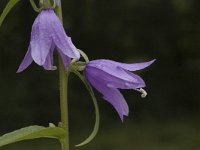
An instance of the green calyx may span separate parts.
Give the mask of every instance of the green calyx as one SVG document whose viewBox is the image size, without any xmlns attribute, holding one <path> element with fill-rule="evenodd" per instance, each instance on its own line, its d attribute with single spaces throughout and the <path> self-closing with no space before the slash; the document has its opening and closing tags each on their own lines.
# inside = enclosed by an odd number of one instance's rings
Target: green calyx
<svg viewBox="0 0 200 150">
<path fill-rule="evenodd" d="M 76 59 L 74 59 L 71 61 L 70 68 L 68 69 L 78 71 L 83 71 L 85 68 L 87 64 L 88 62 L 89 64 L 89 60 L 88 56 L 84 53 L 85 52 L 79 49 L 77 49 L 84 60 L 85 61 L 80 61 Z"/>
<path fill-rule="evenodd" d="M 39 2 L 39 6 L 44 9 L 50 8 L 54 9 L 56 7 L 56 3 L 55 0 L 40 0 Z"/>
<path fill-rule="evenodd" d="M 30 0 L 30 2 L 33 8 L 36 12 L 39 12 L 43 10 L 44 9 L 55 9 L 56 5 L 56 4 L 55 0 L 39 0 L 39 7 L 37 6 L 34 0 Z"/>
<path fill-rule="evenodd" d="M 86 67 L 86 63 L 85 62 L 77 61 L 73 61 L 73 59 L 70 65 L 70 69 L 69 67 L 70 70 L 83 71 L 85 68 Z"/>
</svg>

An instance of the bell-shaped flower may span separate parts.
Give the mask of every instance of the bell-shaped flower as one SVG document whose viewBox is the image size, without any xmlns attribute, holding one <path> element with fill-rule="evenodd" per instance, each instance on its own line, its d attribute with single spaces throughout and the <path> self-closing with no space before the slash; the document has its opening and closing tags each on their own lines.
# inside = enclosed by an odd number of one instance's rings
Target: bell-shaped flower
<svg viewBox="0 0 200 150">
<path fill-rule="evenodd" d="M 110 103 L 116 110 L 120 117 L 123 122 L 123 116 L 128 116 L 129 110 L 128 106 L 123 96 L 120 92 L 119 89 L 133 89 L 142 93 L 141 97 L 145 97 L 147 93 L 141 88 L 145 87 L 145 83 L 142 78 L 135 74 L 128 71 L 134 71 L 143 69 L 147 67 L 152 64 L 155 60 L 154 60 L 147 62 L 140 63 L 130 64 L 121 63 L 110 60 L 101 59 L 99 60 L 94 60 L 89 62 L 86 66 L 85 70 L 85 74 L 86 78 L 92 86 L 102 94 L 104 99 Z"/>
<path fill-rule="evenodd" d="M 33 61 L 37 64 L 44 67 L 44 69 L 49 70 L 54 70 L 56 66 L 53 66 L 53 57 L 54 49 L 57 48 L 58 52 L 62 59 L 64 65 L 66 68 L 69 64 L 72 57 L 73 58 L 79 59 L 80 58 L 80 54 L 76 48 L 73 44 L 70 37 L 67 36 L 61 22 L 52 9 L 43 9 L 39 14 L 35 20 L 32 27 L 31 37 L 30 42 L 27 53 L 26 54 L 24 58 L 17 71 L 18 73 L 21 72 L 29 66 L 32 62 Z"/>
</svg>

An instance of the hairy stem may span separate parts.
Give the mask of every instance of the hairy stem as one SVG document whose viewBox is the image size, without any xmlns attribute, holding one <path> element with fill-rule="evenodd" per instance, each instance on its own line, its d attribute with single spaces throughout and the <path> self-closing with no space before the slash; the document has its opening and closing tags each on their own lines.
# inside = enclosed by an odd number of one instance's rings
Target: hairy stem
<svg viewBox="0 0 200 150">
<path fill-rule="evenodd" d="M 65 68 L 63 64 L 60 55 L 59 57 L 59 73 L 60 91 L 60 101 L 61 119 L 61 126 L 66 132 L 65 138 L 61 140 L 62 150 L 69 150 L 69 131 L 68 114 L 68 89 L 67 84 L 68 86 L 68 80 L 69 72 L 66 73 Z M 63 22 L 62 17 L 62 10 L 61 3 L 60 1 L 60 5 L 56 7 L 55 11 L 58 17 L 60 18 L 61 22 Z"/>
</svg>

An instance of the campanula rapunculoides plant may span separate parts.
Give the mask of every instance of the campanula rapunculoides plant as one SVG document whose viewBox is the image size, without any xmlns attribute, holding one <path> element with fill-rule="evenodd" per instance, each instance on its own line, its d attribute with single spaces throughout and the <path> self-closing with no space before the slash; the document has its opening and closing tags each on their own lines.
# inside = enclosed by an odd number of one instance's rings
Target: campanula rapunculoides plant
<svg viewBox="0 0 200 150">
<path fill-rule="evenodd" d="M 32 26 L 30 42 L 26 54 L 17 71 L 19 73 L 25 70 L 33 61 L 40 66 L 41 66 L 46 70 L 53 71 L 58 69 L 59 73 L 60 97 L 60 115 L 61 113 L 60 121 L 57 126 L 51 123 L 46 127 L 35 125 L 23 128 L 6 134 L 0 137 L 0 146 L 1 146 L 28 139 L 43 138 L 41 137 L 58 139 L 61 144 L 61 150 L 69 150 L 69 132 L 68 109 L 68 97 L 67 92 L 68 86 L 67 86 L 70 73 L 76 74 L 84 83 L 93 101 L 95 112 L 95 124 L 92 133 L 82 142 L 75 146 L 81 146 L 90 142 L 96 135 L 99 128 L 99 121 L 100 121 L 98 105 L 93 91 L 93 87 L 102 94 L 104 99 L 110 103 L 114 107 L 123 122 L 124 116 L 128 116 L 129 110 L 128 105 L 120 91 L 120 89 L 132 89 L 141 93 L 141 97 L 145 97 L 147 93 L 143 88 L 146 86 L 144 80 L 133 72 L 139 70 L 143 69 L 151 65 L 155 60 L 139 63 L 128 64 L 106 59 L 102 59 L 89 61 L 88 57 L 83 51 L 76 48 L 72 42 L 71 38 L 67 36 L 67 35 L 62 24 L 62 13 L 61 0 L 30 0 L 30 4 L 35 11 L 39 13 Z M 1 26 L 7 14 L 20 0 L 9 0 L 0 17 L 0 26 Z M 58 62 L 55 62 L 54 57 L 58 57 Z M 58 53 L 58 55 L 54 55 L 55 49 Z M 81 56 L 85 61 L 79 61 Z"/>
</svg>

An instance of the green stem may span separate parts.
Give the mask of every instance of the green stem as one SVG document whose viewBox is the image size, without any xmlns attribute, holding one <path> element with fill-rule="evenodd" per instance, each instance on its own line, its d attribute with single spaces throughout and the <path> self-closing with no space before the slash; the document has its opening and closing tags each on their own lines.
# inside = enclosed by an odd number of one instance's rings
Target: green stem
<svg viewBox="0 0 200 150">
<path fill-rule="evenodd" d="M 67 88 L 68 80 L 69 72 L 66 73 L 61 59 L 59 56 L 59 71 L 60 87 L 60 101 L 61 117 L 61 127 L 65 130 L 65 134 L 66 134 L 64 139 L 61 140 L 62 148 L 62 150 L 69 150 L 69 131 L 68 114 L 68 96 L 67 98 L 68 92 L 68 86 Z"/>
<path fill-rule="evenodd" d="M 40 8 L 38 8 L 34 1 L 35 0 L 30 0 L 30 2 L 32 6 L 32 7 L 36 12 L 40 12 Z"/>
<path fill-rule="evenodd" d="M 68 99 L 67 95 L 68 90 L 67 86 L 68 84 L 68 80 L 69 72 L 67 72 L 66 73 L 65 68 L 59 55 L 59 70 L 60 94 L 60 100 L 61 118 L 61 126 L 66 132 L 65 138 L 61 140 L 62 150 L 69 150 L 69 131 L 68 114 Z M 61 22 L 63 22 L 62 19 L 62 10 L 61 3 L 60 1 L 60 5 L 56 7 L 55 11 L 58 17 L 60 18 Z"/>
<path fill-rule="evenodd" d="M 95 113 L 96 117 L 95 120 L 95 124 L 92 132 L 88 138 L 79 144 L 74 146 L 78 147 L 81 146 L 82 146 L 88 143 L 93 140 L 95 136 L 96 136 L 99 129 L 99 126 L 100 118 L 98 104 L 94 93 L 92 88 L 89 84 L 85 78 L 85 76 L 83 76 L 77 71 L 72 69 L 71 72 L 77 75 L 82 81 L 85 85 L 90 94 L 91 98 L 92 98 L 95 109 Z"/>
</svg>

